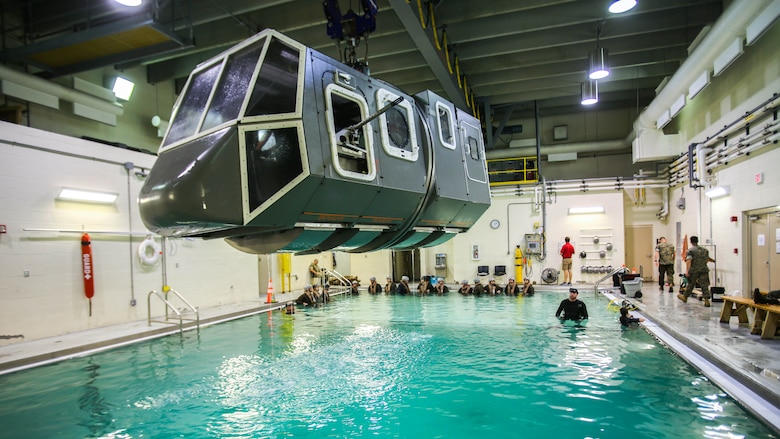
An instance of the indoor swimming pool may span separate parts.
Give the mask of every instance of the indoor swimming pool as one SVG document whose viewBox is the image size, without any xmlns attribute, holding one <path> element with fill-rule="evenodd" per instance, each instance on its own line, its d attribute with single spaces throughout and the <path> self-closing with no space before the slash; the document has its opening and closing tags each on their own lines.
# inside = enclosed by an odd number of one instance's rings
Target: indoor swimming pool
<svg viewBox="0 0 780 439">
<path fill-rule="evenodd" d="M 300 309 L 292 316 L 267 312 L 177 335 L 144 342 L 72 360 L 0 376 L 0 438 L 232 438 L 329 437 L 464 438 L 484 437 L 575 438 L 772 438 L 774 434 L 707 379 L 641 329 L 621 330 L 617 313 L 603 296 L 581 293 L 591 315 L 586 327 L 563 326 L 554 316 L 558 303 L 569 295 L 562 292 L 540 292 L 532 297 L 462 297 L 455 293 L 445 297 L 369 296 L 340 297 L 324 308 Z"/>
</svg>

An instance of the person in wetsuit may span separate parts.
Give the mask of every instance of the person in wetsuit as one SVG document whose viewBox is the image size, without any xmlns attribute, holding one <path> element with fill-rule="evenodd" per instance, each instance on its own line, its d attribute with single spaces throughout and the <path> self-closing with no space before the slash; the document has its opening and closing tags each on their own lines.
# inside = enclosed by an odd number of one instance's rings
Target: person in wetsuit
<svg viewBox="0 0 780 439">
<path fill-rule="evenodd" d="M 569 288 L 569 297 L 561 302 L 555 314 L 555 316 L 563 320 L 570 320 L 579 321 L 588 319 L 588 315 L 586 306 L 584 302 L 578 299 L 578 290 L 575 288 Z"/>
</svg>

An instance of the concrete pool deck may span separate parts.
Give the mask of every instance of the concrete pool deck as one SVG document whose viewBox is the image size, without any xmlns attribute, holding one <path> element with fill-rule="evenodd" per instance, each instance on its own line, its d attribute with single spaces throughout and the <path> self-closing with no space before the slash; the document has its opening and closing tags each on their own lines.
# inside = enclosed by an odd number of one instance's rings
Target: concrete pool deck
<svg viewBox="0 0 780 439">
<path fill-rule="evenodd" d="M 639 307 L 633 314 L 645 317 L 644 327 L 664 344 L 699 370 L 755 415 L 763 420 L 780 434 L 780 339 L 762 339 L 757 335 L 752 335 L 747 324 L 738 324 L 737 318 L 732 318 L 730 324 L 720 323 L 721 302 L 714 302 L 712 308 L 705 308 L 700 300 L 691 297 L 686 304 L 676 298 L 676 293 L 662 292 L 653 284 L 644 288 L 642 299 L 626 299 Z M 0 346 L 0 375 L 80 356 L 147 339 L 178 333 L 178 323 L 174 325 L 152 322 L 151 326 L 144 320 L 37 340 L 17 342 Z M 263 298 L 242 303 L 227 305 L 200 310 L 200 325 L 204 326 L 277 308 L 299 296 L 297 292 L 276 294 L 277 303 L 265 304 Z M 593 285 L 574 285 L 580 290 L 580 298 L 587 303 L 595 292 Z M 601 288 L 601 293 L 620 302 L 626 298 L 613 288 Z M 559 292 L 563 296 L 569 287 L 538 285 L 538 290 Z M 185 331 L 195 325 L 186 321 Z"/>
</svg>

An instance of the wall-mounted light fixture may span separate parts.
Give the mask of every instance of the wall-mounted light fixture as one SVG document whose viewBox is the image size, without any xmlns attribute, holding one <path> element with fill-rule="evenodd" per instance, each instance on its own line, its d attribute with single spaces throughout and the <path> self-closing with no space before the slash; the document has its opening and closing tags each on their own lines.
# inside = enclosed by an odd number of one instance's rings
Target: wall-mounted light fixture
<svg viewBox="0 0 780 439">
<path fill-rule="evenodd" d="M 705 195 L 709 198 L 717 198 L 729 195 L 730 191 L 730 187 L 727 185 L 722 185 L 720 186 L 712 187 L 712 188 L 705 190 Z"/>
<path fill-rule="evenodd" d="M 111 88 L 117 98 L 125 101 L 129 100 L 133 92 L 135 84 L 131 81 L 121 77 L 116 76 L 112 81 Z"/>
<path fill-rule="evenodd" d="M 627 11 L 635 7 L 637 3 L 637 0 L 614 0 L 608 8 L 609 12 L 617 14 L 618 13 L 622 13 Z"/>
<path fill-rule="evenodd" d="M 81 202 L 103 204 L 114 204 L 118 198 L 118 194 L 98 191 L 69 188 L 62 188 L 57 198 L 60 200 Z"/>
<path fill-rule="evenodd" d="M 574 207 L 568 208 L 568 215 L 577 214 L 585 214 L 604 213 L 605 211 L 604 206 L 595 206 L 591 207 Z"/>
<path fill-rule="evenodd" d="M 597 81 L 590 80 L 581 84 L 581 104 L 587 106 L 595 104 L 598 102 L 598 85 Z"/>
<path fill-rule="evenodd" d="M 161 119 L 160 115 L 156 115 L 152 117 L 151 122 L 152 126 L 157 128 L 157 133 L 158 137 L 164 137 L 169 125 L 169 121 Z"/>
</svg>

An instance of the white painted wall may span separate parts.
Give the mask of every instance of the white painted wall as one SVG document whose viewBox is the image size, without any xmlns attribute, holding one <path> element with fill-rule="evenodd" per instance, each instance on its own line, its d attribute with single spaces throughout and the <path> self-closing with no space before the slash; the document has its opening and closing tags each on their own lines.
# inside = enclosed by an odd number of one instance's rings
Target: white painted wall
<svg viewBox="0 0 780 439">
<path fill-rule="evenodd" d="M 90 317 L 81 276 L 81 233 L 35 232 L 23 229 L 86 230 L 147 233 L 140 218 L 136 200 L 143 181 L 124 168 L 123 163 L 128 162 L 147 169 L 154 163 L 155 156 L 117 148 L 16 125 L 0 122 L 0 224 L 6 225 L 8 233 L 0 234 L 0 335 L 22 335 L 29 340 L 147 318 L 147 292 L 162 289 L 163 283 L 161 264 L 150 267 L 142 266 L 136 254 L 144 236 L 130 237 L 120 234 L 91 234 L 94 265 L 95 294 Z M 168 285 L 180 292 L 196 306 L 205 307 L 258 298 L 256 257 L 236 251 L 221 240 L 209 241 L 176 239 L 169 241 L 167 257 Z M 102 206 L 55 200 L 63 186 L 119 193 L 116 205 Z M 132 296 L 138 301 L 134 307 L 130 304 Z M 165 310 L 159 305 L 158 316 Z M 21 341 L 15 339 L 0 344 Z"/>
<path fill-rule="evenodd" d="M 581 265 L 622 265 L 625 259 L 623 191 L 597 192 L 561 192 L 546 207 L 546 255 L 543 259 L 534 257 L 530 262 L 530 276 L 527 268 L 523 266 L 523 274 L 540 283 L 542 270 L 546 268 L 560 269 L 561 261 L 559 250 L 565 236 L 569 236 L 578 254 L 582 249 L 591 254 L 585 261 L 576 256 L 574 260 L 574 281 L 594 282 L 604 275 L 581 272 Z M 491 206 L 478 222 L 466 233 L 457 236 L 447 243 L 425 250 L 424 260 L 432 267 L 435 253 L 446 253 L 449 265 L 446 280 L 454 283 L 465 279 L 471 282 L 477 277 L 477 266 L 488 265 L 492 275 L 495 265 L 506 265 L 507 277 L 518 277 L 515 272 L 515 246 L 521 244 L 524 249 L 524 233 L 534 233 L 536 224 L 542 227 L 545 223 L 540 206 L 535 205 L 533 194 L 519 196 L 494 198 Z M 568 207 L 605 206 L 605 214 L 568 215 Z M 612 242 L 613 248 L 604 259 L 592 256 L 604 248 L 607 242 Z M 479 245 L 481 259 L 473 261 L 471 250 L 473 245 Z M 491 229 L 490 221 L 497 218 L 501 224 L 498 229 Z M 600 234 L 600 244 L 595 247 L 592 242 L 592 236 Z M 581 242 L 584 236 L 591 237 L 585 242 Z"/>
</svg>

